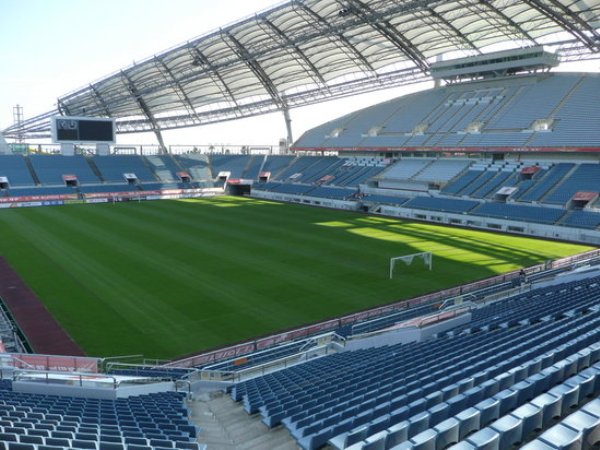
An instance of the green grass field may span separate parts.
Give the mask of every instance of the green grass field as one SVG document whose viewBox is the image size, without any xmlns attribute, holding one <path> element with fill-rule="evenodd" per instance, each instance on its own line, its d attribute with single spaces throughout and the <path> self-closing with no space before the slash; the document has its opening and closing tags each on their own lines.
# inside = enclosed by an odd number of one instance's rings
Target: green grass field
<svg viewBox="0 0 600 450">
<path fill-rule="evenodd" d="M 352 213 L 248 199 L 223 197 L 209 200 L 168 201 L 0 210 L 0 252 L 43 300 L 51 312 L 89 355 L 100 356 L 138 354 L 156 358 L 169 358 L 239 341 L 464 283 L 563 256 L 586 251 L 590 247 L 368 216 Z M 433 251 L 434 270 L 399 270 L 393 281 L 388 279 L 389 257 L 422 251 Z"/>
</svg>

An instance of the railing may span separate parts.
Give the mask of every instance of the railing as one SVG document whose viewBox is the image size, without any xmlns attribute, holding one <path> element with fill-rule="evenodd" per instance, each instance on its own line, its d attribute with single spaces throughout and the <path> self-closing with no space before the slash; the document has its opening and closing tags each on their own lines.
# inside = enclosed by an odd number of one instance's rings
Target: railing
<svg viewBox="0 0 600 450">
<path fill-rule="evenodd" d="M 170 145 L 168 148 L 168 154 L 231 154 L 237 155 L 258 154 L 273 154 L 275 147 L 271 145 L 218 144 L 214 145 L 203 144 L 199 145 L 190 144 L 188 145 Z M 8 146 L 12 154 L 54 154 L 60 150 L 61 144 L 8 143 Z M 164 153 L 160 146 L 156 145 L 133 144 L 131 145 L 111 145 L 110 150 L 111 154 L 137 154 L 146 156 L 161 155 Z M 76 154 L 87 154 L 92 155 L 96 153 L 96 148 L 95 144 L 77 144 L 75 147 Z"/>
<path fill-rule="evenodd" d="M 202 370 L 200 373 L 200 379 L 204 381 L 233 382 L 239 382 L 245 379 L 254 377 L 264 375 L 270 371 L 275 370 L 283 369 L 318 356 L 326 356 L 332 352 L 329 345 L 318 346 L 305 351 L 274 360 L 265 363 L 240 370 L 233 371 L 221 370 Z"/>
<path fill-rule="evenodd" d="M 579 263 L 598 262 L 595 260 L 600 258 L 600 249 L 596 249 L 591 251 L 563 258 L 556 260 L 550 262 L 552 269 L 567 267 L 574 264 Z"/>
<path fill-rule="evenodd" d="M 32 351 L 32 347 L 28 340 L 26 336 L 18 325 L 4 301 L 0 296 L 0 313 L 8 324 L 12 329 L 12 336 L 14 339 L 16 344 L 22 351 L 27 352 Z M 0 335 L 0 340 L 1 342 L 2 335 Z"/>
<path fill-rule="evenodd" d="M 72 386 L 76 383 L 79 387 L 92 384 L 96 387 L 100 387 L 113 389 L 117 389 L 120 384 L 119 380 L 115 377 L 107 375 L 90 375 L 90 373 L 70 372 L 67 374 L 63 372 L 40 370 L 26 370 L 22 371 L 14 371 L 12 377 L 12 382 L 21 381 L 41 382 L 45 384 L 67 385 Z"/>
<path fill-rule="evenodd" d="M 367 332 L 352 336 L 349 338 L 350 340 L 361 339 L 381 334 L 388 333 L 391 329 L 414 328 L 422 328 L 460 316 L 469 312 L 474 308 L 469 305 L 457 307 L 451 310 L 443 311 L 420 317 L 410 319 L 395 325 L 381 329 Z"/>
<path fill-rule="evenodd" d="M 293 330 L 253 341 L 245 342 L 234 346 L 228 347 L 176 361 L 163 365 L 163 367 L 182 367 L 186 368 L 203 366 L 233 358 L 260 350 L 268 349 L 276 345 L 305 337 L 314 336 L 327 331 L 331 331 L 339 327 L 339 320 L 336 319 L 325 322 Z"/>
<path fill-rule="evenodd" d="M 170 378 L 144 377 L 139 377 L 133 378 L 129 377 L 123 378 L 117 375 L 103 374 L 91 374 L 88 372 L 67 372 L 47 370 L 17 370 L 0 370 L 0 379 L 10 379 L 14 382 L 27 382 L 70 387 L 92 387 L 96 389 L 106 389 L 115 390 L 122 387 L 132 388 L 137 386 L 154 384 L 158 382 L 169 383 L 175 391 L 183 391 L 191 396 L 192 389 L 190 380 L 177 380 L 175 381 Z"/>
<path fill-rule="evenodd" d="M 35 354 L 5 353 L 7 354 L 0 354 L 0 365 L 7 368 L 18 369 L 52 371 L 64 373 L 84 372 L 88 375 L 98 373 L 102 363 L 102 360 L 98 358 L 70 356 L 47 355 Z"/>
<path fill-rule="evenodd" d="M 448 320 L 462 315 L 470 312 L 472 308 L 469 306 L 459 308 L 448 311 L 441 312 L 434 315 L 427 316 L 420 318 L 416 321 L 414 325 L 418 328 L 422 328 L 428 326 Z"/>
<path fill-rule="evenodd" d="M 113 365 L 140 365 L 139 361 L 143 361 L 143 354 L 136 354 L 134 355 L 125 355 L 119 356 L 107 357 L 102 360 L 101 369 L 102 372 L 107 372 L 111 370 Z M 129 360 L 131 362 L 125 362 Z"/>
</svg>

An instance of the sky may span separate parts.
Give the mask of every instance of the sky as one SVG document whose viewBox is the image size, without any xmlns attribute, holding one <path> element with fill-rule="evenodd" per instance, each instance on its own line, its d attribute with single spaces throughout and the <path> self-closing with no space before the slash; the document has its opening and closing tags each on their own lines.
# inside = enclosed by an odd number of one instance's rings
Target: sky
<svg viewBox="0 0 600 450">
<path fill-rule="evenodd" d="M 2 66 L 0 73 L 0 130 L 13 124 L 13 107 L 19 103 L 26 119 L 53 109 L 57 98 L 154 54 L 277 4 L 271 0 L 0 0 L 0 59 Z M 281 112 L 247 119 L 163 133 L 167 145 L 188 144 L 204 144 L 277 145 L 279 139 L 286 137 L 285 123 Z M 346 113 L 399 95 L 408 89 L 395 89 L 396 94 L 379 92 L 297 109 L 291 111 L 294 138 L 298 138 L 306 130 Z M 117 144 L 156 144 L 156 139 L 152 133 L 131 135 L 117 135 Z"/>
<path fill-rule="evenodd" d="M 200 35 L 231 23 L 279 3 L 271 0 L 5 0 L 0 0 L 0 130 L 13 124 L 13 107 L 18 104 L 22 106 L 25 119 L 54 109 L 57 98 L 134 63 Z M 204 144 L 275 145 L 286 136 L 285 123 L 281 112 L 247 119 L 163 133 L 167 145 Z M 355 96 L 318 105 L 292 109 L 291 114 L 295 140 L 308 129 L 352 111 L 420 89 L 432 86 L 428 83 Z M 117 144 L 156 144 L 156 139 L 152 133 L 117 136 Z M 600 63 L 596 62 L 590 68 L 596 71 Z"/>
</svg>

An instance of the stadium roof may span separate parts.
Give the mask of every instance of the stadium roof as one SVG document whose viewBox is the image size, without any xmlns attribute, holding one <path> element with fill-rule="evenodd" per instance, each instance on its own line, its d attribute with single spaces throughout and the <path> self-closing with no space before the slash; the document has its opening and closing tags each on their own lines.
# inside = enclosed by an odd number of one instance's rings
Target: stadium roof
<svg viewBox="0 0 600 450">
<path fill-rule="evenodd" d="M 6 137 L 49 136 L 49 118 L 54 115 L 113 117 L 117 119 L 117 129 L 120 134 L 155 130 L 160 142 L 160 130 L 188 127 L 252 116 L 311 104 L 332 98 L 425 80 L 429 78 L 429 66 L 441 55 L 461 56 L 482 54 L 503 45 L 515 48 L 542 45 L 558 54 L 563 61 L 597 57 L 600 49 L 600 0 L 291 0 L 223 28 L 213 31 L 133 65 L 57 99 L 57 109 L 23 122 L 20 129 L 14 125 L 3 131 Z"/>
</svg>

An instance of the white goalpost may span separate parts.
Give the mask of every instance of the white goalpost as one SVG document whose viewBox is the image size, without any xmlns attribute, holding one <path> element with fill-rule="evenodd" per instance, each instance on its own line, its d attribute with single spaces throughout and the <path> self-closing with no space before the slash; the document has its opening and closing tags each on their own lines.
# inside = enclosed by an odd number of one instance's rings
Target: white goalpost
<svg viewBox="0 0 600 450">
<path fill-rule="evenodd" d="M 389 274 L 389 278 L 392 279 L 393 277 L 393 272 L 396 265 L 396 262 L 400 261 L 408 266 L 412 264 L 412 263 L 415 258 L 421 258 L 430 271 L 432 270 L 432 252 L 422 252 L 402 256 L 394 257 L 390 258 Z"/>
</svg>

